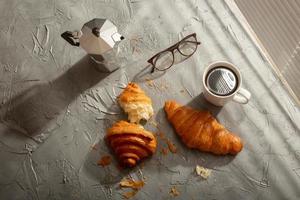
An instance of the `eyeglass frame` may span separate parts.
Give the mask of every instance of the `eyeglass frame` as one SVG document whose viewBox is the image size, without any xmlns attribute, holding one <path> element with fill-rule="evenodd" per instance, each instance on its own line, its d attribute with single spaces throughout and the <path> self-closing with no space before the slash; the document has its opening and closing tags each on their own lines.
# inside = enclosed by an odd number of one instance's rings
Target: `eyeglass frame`
<svg viewBox="0 0 300 200">
<path fill-rule="evenodd" d="M 157 53 L 148 60 L 147 62 L 151 64 L 152 66 L 151 74 L 152 73 L 156 70 L 155 69 L 159 71 L 165 71 L 172 67 L 174 63 L 175 59 L 174 54 L 174 50 L 177 50 L 181 55 L 186 56 L 186 59 L 190 57 L 196 52 L 198 45 L 202 44 L 200 43 L 202 42 L 197 41 L 196 33 L 192 33 L 192 34 L 186 36 L 178 42 L 175 44 L 164 50 Z M 154 63 L 154 59 L 156 58 L 163 53 L 169 51 L 171 52 L 173 57 L 172 64 L 168 67 L 164 69 L 160 69 L 155 67 L 155 66 L 157 59 Z M 196 47 L 196 48 L 192 54 L 188 55 L 184 55 L 179 49 L 179 45 L 183 42 L 188 38 L 191 38 L 189 37 L 193 37 L 195 38 L 195 42 L 193 41 L 188 41 L 188 42 L 197 44 Z"/>
</svg>

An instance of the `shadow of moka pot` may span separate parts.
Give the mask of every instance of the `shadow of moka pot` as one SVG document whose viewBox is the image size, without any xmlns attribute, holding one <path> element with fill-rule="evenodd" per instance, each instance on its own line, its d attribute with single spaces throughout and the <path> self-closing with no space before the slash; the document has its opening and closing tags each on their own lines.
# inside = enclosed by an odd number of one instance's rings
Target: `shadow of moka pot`
<svg viewBox="0 0 300 200">
<path fill-rule="evenodd" d="M 72 45 L 83 48 L 89 55 L 92 60 L 97 63 L 97 67 L 99 71 L 104 72 L 112 72 L 116 70 L 121 66 L 121 62 L 118 58 L 118 43 L 125 38 L 122 35 L 118 33 L 117 27 L 110 21 L 105 19 L 96 18 L 86 23 L 85 23 L 80 31 L 67 31 L 61 34 L 62 38 L 63 38 Z"/>
</svg>

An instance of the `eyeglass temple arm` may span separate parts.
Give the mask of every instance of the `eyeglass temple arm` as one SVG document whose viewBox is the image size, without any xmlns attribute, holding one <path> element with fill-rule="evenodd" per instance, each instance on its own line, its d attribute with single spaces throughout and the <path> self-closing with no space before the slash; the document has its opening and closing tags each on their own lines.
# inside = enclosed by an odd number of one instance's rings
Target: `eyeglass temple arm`
<svg viewBox="0 0 300 200">
<path fill-rule="evenodd" d="M 152 68 L 150 73 L 154 73 L 155 69 L 154 65 L 152 65 Z"/>
<path fill-rule="evenodd" d="M 152 67 L 150 73 L 153 73 L 155 70 L 154 64 L 152 62 L 152 58 L 147 61 L 151 66 Z"/>
<path fill-rule="evenodd" d="M 202 43 L 198 41 L 187 41 L 191 43 L 197 43 L 195 44 L 200 45 Z"/>
</svg>

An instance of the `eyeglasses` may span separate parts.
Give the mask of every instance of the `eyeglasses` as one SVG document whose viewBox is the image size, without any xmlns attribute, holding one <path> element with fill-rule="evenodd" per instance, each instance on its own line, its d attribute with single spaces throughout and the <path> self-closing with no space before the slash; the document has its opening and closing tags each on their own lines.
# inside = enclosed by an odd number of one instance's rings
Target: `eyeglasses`
<svg viewBox="0 0 300 200">
<path fill-rule="evenodd" d="M 201 42 L 198 42 L 196 37 L 196 33 L 193 33 L 183 38 L 182 40 L 168 48 L 156 54 L 147 61 L 152 65 L 152 68 L 151 73 L 153 73 L 156 69 L 160 71 L 164 71 L 168 69 L 174 64 L 175 58 L 174 53 L 176 49 L 181 55 L 182 55 L 186 58 L 188 58 L 194 54 L 197 49 L 197 46 L 201 44 Z"/>
</svg>

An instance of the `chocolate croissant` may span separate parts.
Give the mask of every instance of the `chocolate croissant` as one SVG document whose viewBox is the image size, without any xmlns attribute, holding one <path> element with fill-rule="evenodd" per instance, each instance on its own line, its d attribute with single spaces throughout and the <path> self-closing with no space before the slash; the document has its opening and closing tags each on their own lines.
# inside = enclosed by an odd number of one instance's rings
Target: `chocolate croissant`
<svg viewBox="0 0 300 200">
<path fill-rule="evenodd" d="M 121 165 L 125 167 L 134 167 L 141 159 L 151 156 L 155 152 L 157 144 L 156 139 L 151 132 L 145 130 L 142 126 L 124 121 L 120 121 L 116 123 L 111 127 L 107 130 L 106 140 L 108 144 L 113 150 L 117 157 Z"/>
<path fill-rule="evenodd" d="M 187 106 L 182 106 L 174 101 L 167 101 L 164 108 L 167 114 L 168 121 L 174 126 L 176 132 L 180 137 L 185 144 L 190 148 L 197 149 L 202 151 L 209 152 L 219 155 L 232 154 L 236 154 L 241 151 L 243 145 L 240 138 L 236 136 L 227 130 L 207 111 L 201 111 L 193 109 Z"/>
<path fill-rule="evenodd" d="M 129 83 L 128 85 L 120 95 L 118 98 L 118 101 L 120 105 L 128 115 L 129 121 L 132 123 L 139 123 L 141 119 L 147 120 L 151 119 L 150 118 L 153 114 L 152 102 L 151 100 L 139 86 L 135 83 Z"/>
</svg>

